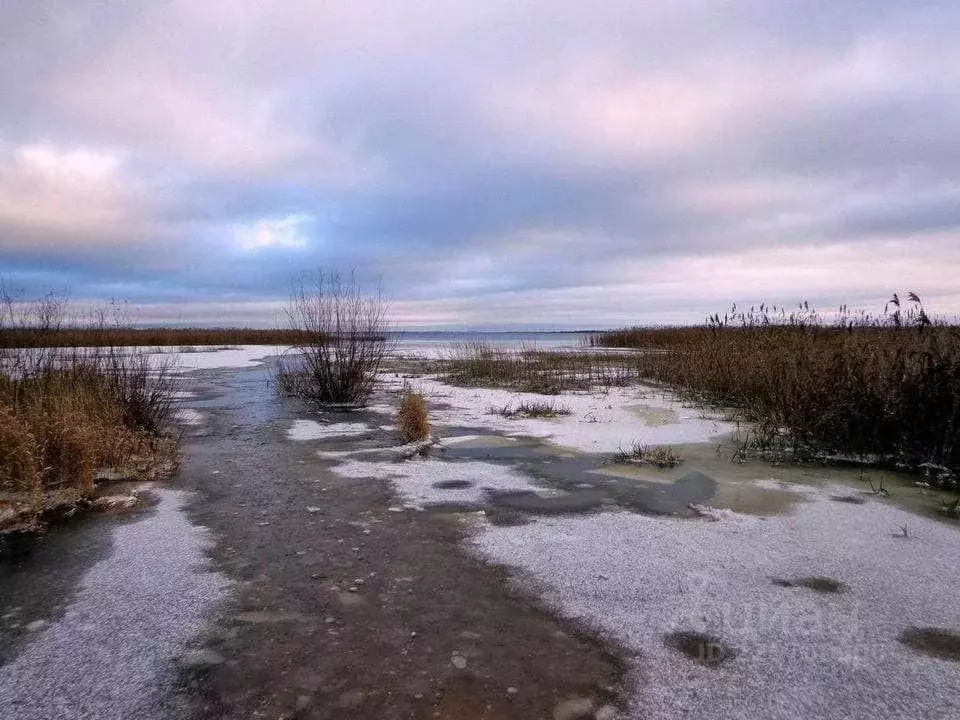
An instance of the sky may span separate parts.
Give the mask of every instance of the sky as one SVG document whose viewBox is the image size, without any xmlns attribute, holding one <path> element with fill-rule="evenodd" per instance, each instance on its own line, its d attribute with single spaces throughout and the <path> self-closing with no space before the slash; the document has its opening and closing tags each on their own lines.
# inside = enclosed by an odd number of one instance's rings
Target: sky
<svg viewBox="0 0 960 720">
<path fill-rule="evenodd" d="M 843 303 L 879 312 L 892 293 L 918 292 L 932 314 L 960 314 L 960 3 L 916 0 L 602 0 L 381 1 L 259 0 L 7 0 L 0 4 L 0 279 L 28 295 L 63 290 L 78 302 L 122 299 L 144 323 L 273 325 L 296 280 L 311 271 L 353 272 L 364 287 L 382 286 L 397 326 L 415 328 L 587 328 L 698 322 L 731 304 L 811 302 L 827 310 Z"/>
</svg>

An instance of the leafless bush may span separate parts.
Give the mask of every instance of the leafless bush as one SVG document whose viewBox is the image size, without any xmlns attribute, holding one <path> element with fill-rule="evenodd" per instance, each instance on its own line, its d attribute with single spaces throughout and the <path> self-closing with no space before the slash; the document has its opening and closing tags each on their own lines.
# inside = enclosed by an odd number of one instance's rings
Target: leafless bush
<svg viewBox="0 0 960 720">
<path fill-rule="evenodd" d="M 286 310 L 290 328 L 304 337 L 293 346 L 293 351 L 282 360 L 277 375 L 277 387 L 280 392 L 332 404 L 363 404 L 368 400 L 375 387 L 378 372 L 394 344 L 388 337 L 387 303 L 379 291 L 373 295 L 365 295 L 352 275 L 346 280 L 337 272 L 320 272 L 296 288 Z"/>
</svg>

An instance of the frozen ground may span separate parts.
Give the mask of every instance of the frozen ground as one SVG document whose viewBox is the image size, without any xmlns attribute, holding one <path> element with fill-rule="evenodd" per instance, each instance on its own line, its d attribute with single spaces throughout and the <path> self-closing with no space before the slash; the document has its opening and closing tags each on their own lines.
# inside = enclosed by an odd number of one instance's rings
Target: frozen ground
<svg viewBox="0 0 960 720">
<path fill-rule="evenodd" d="M 267 357 L 282 354 L 290 349 L 284 346 L 245 345 L 198 351 L 194 352 L 178 352 L 174 350 L 169 352 L 151 353 L 152 360 L 159 365 L 172 359 L 175 363 L 175 369 L 179 372 L 186 372 L 196 370 L 226 368 L 243 368 L 261 365 Z"/>
<path fill-rule="evenodd" d="M 295 420 L 287 432 L 288 440 L 301 441 L 343 438 L 366 434 L 373 431 L 366 423 L 359 422 L 353 423 L 324 423 L 308 420 Z"/>
<path fill-rule="evenodd" d="M 820 718 L 960 718 L 960 673 L 955 662 L 920 655 L 898 642 L 899 634 L 912 626 L 956 629 L 960 615 L 956 563 L 959 536 L 956 530 L 873 500 L 861 505 L 832 502 L 831 491 L 810 490 L 792 514 L 764 519 L 724 512 L 719 521 L 654 518 L 622 512 L 570 518 L 549 518 L 521 527 L 490 527 L 473 539 L 474 547 L 489 560 L 521 568 L 559 611 L 599 628 L 635 653 L 635 696 L 629 717 Z M 731 657 L 715 665 L 701 664 L 664 644 L 672 632 L 703 633 L 729 646 Z M 808 577 L 840 582 L 840 592 L 815 591 L 795 582 Z M 724 652 L 707 644 L 703 652 Z"/>
<path fill-rule="evenodd" d="M 902 632 L 914 627 L 960 631 L 960 583 L 955 572 L 960 533 L 955 527 L 918 516 L 849 487 L 836 486 L 827 468 L 809 485 L 779 482 L 780 470 L 768 467 L 753 480 L 738 479 L 735 492 L 796 493 L 796 500 L 761 517 L 702 507 L 699 519 L 644 515 L 604 506 L 597 512 L 542 516 L 526 524 L 495 525 L 479 521 L 469 547 L 487 560 L 514 567 L 557 611 L 603 631 L 631 655 L 631 699 L 625 717 L 663 719 L 687 717 L 845 719 L 960 718 L 960 668 L 955 661 L 922 654 L 898 641 Z M 448 448 L 473 441 L 442 426 L 545 439 L 561 447 L 543 462 L 564 462 L 566 449 L 607 453 L 636 440 L 649 444 L 699 443 L 729 431 L 731 426 L 647 388 L 615 389 L 610 392 L 539 396 L 496 390 L 455 388 L 426 377 L 413 383 L 435 403 L 430 418 Z M 389 477 L 408 508 L 477 505 L 488 491 L 552 492 L 510 463 L 416 458 L 403 462 L 366 459 L 362 451 L 352 451 L 333 470 L 347 476 Z M 573 414 L 550 420 L 506 419 L 487 410 L 533 400 L 565 405 Z"/>
<path fill-rule="evenodd" d="M 139 520 L 114 528 L 112 554 L 94 566 L 83 578 L 79 592 L 62 617 L 36 628 L 37 635 L 14 660 L 0 667 L 0 719 L 32 718 L 48 720 L 156 718 L 165 717 L 166 693 L 173 692 L 177 659 L 189 653 L 188 643 L 201 631 L 205 618 L 226 593 L 228 579 L 209 570 L 205 554 L 210 540 L 205 530 L 188 522 L 182 509 L 187 494 L 163 489 L 155 511 Z"/>
<path fill-rule="evenodd" d="M 482 427 L 509 435 L 545 438 L 557 445 L 588 452 L 613 453 L 621 447 L 628 449 L 636 440 L 648 445 L 673 445 L 705 442 L 731 431 L 736 427 L 699 407 L 687 406 L 659 390 L 647 387 L 631 387 L 556 395 L 521 393 L 500 389 L 455 387 L 445 384 L 432 375 L 413 380 L 412 387 L 440 406 L 431 410 L 431 422 L 441 425 Z M 569 409 L 569 415 L 549 419 L 504 417 L 490 411 L 506 407 L 515 408 L 522 402 L 540 402 Z M 392 376 L 383 376 L 384 382 L 395 388 L 403 384 Z"/>
</svg>

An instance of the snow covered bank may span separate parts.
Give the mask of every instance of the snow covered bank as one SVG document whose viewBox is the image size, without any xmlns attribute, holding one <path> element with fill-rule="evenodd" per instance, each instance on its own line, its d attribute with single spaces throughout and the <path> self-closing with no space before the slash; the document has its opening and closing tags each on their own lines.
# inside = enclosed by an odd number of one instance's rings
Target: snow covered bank
<svg viewBox="0 0 960 720">
<path fill-rule="evenodd" d="M 434 376 L 427 376 L 413 380 L 412 387 L 442 406 L 429 411 L 433 425 L 475 426 L 510 435 L 547 438 L 554 444 L 588 452 L 612 453 L 621 447 L 629 448 L 632 443 L 641 442 L 647 445 L 670 445 L 706 442 L 734 430 L 736 426 L 701 408 L 688 406 L 660 391 L 649 387 L 639 386 L 557 395 L 543 395 L 488 388 L 463 388 L 445 384 Z M 506 407 L 515 407 L 524 402 L 538 402 L 563 406 L 571 411 L 570 415 L 554 418 L 507 418 L 489 411 Z M 383 382 L 396 388 L 403 385 L 394 376 L 384 375 Z"/>
</svg>

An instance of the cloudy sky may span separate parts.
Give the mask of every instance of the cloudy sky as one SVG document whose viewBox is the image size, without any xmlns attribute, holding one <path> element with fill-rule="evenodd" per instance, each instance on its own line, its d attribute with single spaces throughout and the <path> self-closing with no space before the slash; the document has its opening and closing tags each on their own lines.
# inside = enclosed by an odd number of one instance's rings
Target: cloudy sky
<svg viewBox="0 0 960 720">
<path fill-rule="evenodd" d="M 935 312 L 960 311 L 960 3 L 916 0 L 600 0 L 329 1 L 313 0 L 6 0 L 0 4 L 0 278 L 28 293 L 65 288 L 76 299 L 122 298 L 136 305 L 143 321 L 272 324 L 297 275 L 314 268 L 354 270 L 365 284 L 380 277 L 400 325 L 428 327 L 596 327 L 638 323 L 695 321 L 732 303 L 813 301 L 828 308 L 842 302 L 879 310 L 892 291 L 916 290 Z"/>
</svg>

